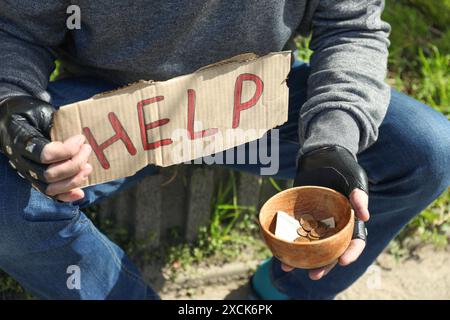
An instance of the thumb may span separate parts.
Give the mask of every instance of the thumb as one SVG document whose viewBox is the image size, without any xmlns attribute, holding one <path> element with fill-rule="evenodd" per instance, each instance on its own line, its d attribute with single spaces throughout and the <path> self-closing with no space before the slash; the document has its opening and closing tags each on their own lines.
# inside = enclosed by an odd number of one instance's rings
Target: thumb
<svg viewBox="0 0 450 320">
<path fill-rule="evenodd" d="M 368 204 L 369 200 L 367 193 L 366 193 L 360 189 L 354 189 L 350 194 L 349 198 L 352 206 L 355 211 L 356 216 L 361 220 L 365 222 L 369 220 L 370 216 L 368 208 Z"/>
</svg>

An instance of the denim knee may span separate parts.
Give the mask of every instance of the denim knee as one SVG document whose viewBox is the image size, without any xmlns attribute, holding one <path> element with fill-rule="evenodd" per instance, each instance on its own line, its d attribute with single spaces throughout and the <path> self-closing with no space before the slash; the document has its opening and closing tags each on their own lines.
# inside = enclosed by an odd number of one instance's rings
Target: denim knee
<svg viewBox="0 0 450 320">
<path fill-rule="evenodd" d="M 443 191 L 450 183 L 450 121 L 440 113 L 414 99 L 392 89 L 391 103 L 385 120 L 380 128 L 380 135 L 382 143 L 393 144 L 389 151 L 389 157 L 395 157 L 396 152 L 400 152 L 401 159 L 405 163 L 399 163 L 400 166 L 395 167 L 397 172 L 408 173 L 415 189 L 434 196 Z M 390 159 L 395 162 L 398 159 Z"/>
<path fill-rule="evenodd" d="M 416 144 L 417 146 L 415 150 L 416 154 L 416 174 L 419 179 L 417 179 L 419 184 L 417 187 L 427 193 L 431 193 L 435 196 L 445 190 L 450 185 L 450 121 L 449 123 L 448 134 L 446 137 L 444 132 L 440 132 L 437 128 L 424 132 L 419 136 L 416 135 Z"/>
<path fill-rule="evenodd" d="M 9 202 L 3 204 L 0 214 L 0 255 L 21 255 L 33 252 L 43 252 L 52 248 L 64 245 L 71 241 L 75 235 L 79 233 L 87 224 L 82 221 L 81 213 L 77 207 L 68 203 L 59 203 L 49 199 L 33 189 L 30 189 L 27 193 L 11 197 Z"/>
</svg>

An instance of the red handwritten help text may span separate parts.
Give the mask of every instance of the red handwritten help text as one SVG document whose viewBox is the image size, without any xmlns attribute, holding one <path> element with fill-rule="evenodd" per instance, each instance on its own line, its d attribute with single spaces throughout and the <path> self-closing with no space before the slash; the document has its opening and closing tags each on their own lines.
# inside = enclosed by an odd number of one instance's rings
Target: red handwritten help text
<svg viewBox="0 0 450 320">
<path fill-rule="evenodd" d="M 263 81 L 256 74 L 245 73 L 238 76 L 235 82 L 233 112 L 231 127 L 235 129 L 239 127 L 241 112 L 249 109 L 256 105 L 263 93 L 264 88 Z M 103 142 L 99 144 L 93 135 L 89 127 L 84 127 L 83 132 L 92 148 L 92 149 L 103 169 L 110 169 L 110 164 L 104 152 L 106 148 L 118 141 L 122 141 L 126 149 L 131 156 L 136 155 L 137 151 L 126 130 L 122 125 L 115 113 L 111 112 L 108 115 L 109 122 L 115 134 Z M 153 106 L 158 107 L 157 103 L 164 100 L 164 96 L 156 96 L 151 98 L 140 101 L 137 105 L 138 123 L 140 130 L 141 142 L 143 150 L 152 150 L 169 145 L 173 143 L 172 139 L 168 138 L 155 141 L 149 141 L 148 131 L 167 124 L 170 122 L 169 117 L 146 123 L 144 117 L 144 108 L 149 108 Z M 194 128 L 195 119 L 196 91 L 188 88 L 187 93 L 188 100 L 187 111 L 187 130 L 189 139 L 192 140 L 203 138 L 217 134 L 219 128 L 210 128 L 196 132 Z M 252 81 L 255 86 L 255 91 L 253 97 L 242 103 L 242 94 L 244 81 Z"/>
</svg>

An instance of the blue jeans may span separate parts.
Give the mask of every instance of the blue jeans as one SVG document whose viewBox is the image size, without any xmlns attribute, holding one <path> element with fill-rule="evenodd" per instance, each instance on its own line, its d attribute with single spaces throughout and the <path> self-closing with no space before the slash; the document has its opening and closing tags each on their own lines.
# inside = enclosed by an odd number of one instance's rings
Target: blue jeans
<svg viewBox="0 0 450 320">
<path fill-rule="evenodd" d="M 80 209 L 96 202 L 154 172 L 157 168 L 148 166 L 133 176 L 86 188 L 86 197 L 80 201 L 65 204 L 54 202 L 33 189 L 10 168 L 6 157 L 0 154 L 0 268 L 12 276 L 37 297 L 51 299 L 145 299 L 158 298 L 157 294 L 144 282 L 140 273 L 121 249 L 98 230 Z M 380 128 L 378 141 L 358 156 L 360 163 L 367 171 L 370 182 L 370 206 L 371 218 L 367 225 L 369 236 L 365 251 L 357 261 L 348 267 L 336 267 L 321 281 L 310 281 L 305 270 L 298 270 L 288 273 L 283 272 L 278 261 L 274 258 L 271 263 L 271 280 L 274 286 L 292 298 L 311 299 L 329 299 L 352 284 L 366 269 L 407 222 L 426 207 L 447 188 L 450 182 L 450 122 L 441 114 L 405 95 L 392 90 L 392 99 L 386 116 Z M 290 89 L 289 120 L 280 129 L 279 141 L 280 155 L 280 170 L 276 178 L 295 178 L 295 158 L 300 147 L 297 134 L 298 112 L 305 101 L 309 68 L 307 64 L 296 63 L 291 72 L 288 83 Z M 48 89 L 52 96 L 54 105 L 58 106 L 87 98 L 98 92 L 113 89 L 108 83 L 95 79 L 79 78 L 62 80 L 51 83 Z M 69 266 L 77 266 L 79 271 L 79 287 L 67 283 L 71 273 Z M 241 165 L 233 167 L 258 174 L 259 165 Z"/>
</svg>

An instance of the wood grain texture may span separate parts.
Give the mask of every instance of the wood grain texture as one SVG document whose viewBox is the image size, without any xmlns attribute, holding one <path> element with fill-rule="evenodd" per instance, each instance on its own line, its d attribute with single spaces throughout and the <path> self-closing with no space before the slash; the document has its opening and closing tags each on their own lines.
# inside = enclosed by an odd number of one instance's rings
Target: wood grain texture
<svg viewBox="0 0 450 320">
<path fill-rule="evenodd" d="M 341 256 L 348 246 L 351 240 L 354 223 L 354 213 L 347 198 L 341 194 L 331 189 L 313 186 L 305 186 L 287 189 L 271 197 L 263 206 L 260 211 L 259 220 L 262 235 L 267 245 L 275 257 L 286 264 L 298 268 L 309 269 L 321 267 L 331 263 Z M 312 242 L 288 242 L 275 237 L 274 232 L 275 230 L 276 214 L 280 209 L 293 216 L 297 217 L 302 214 L 311 214 L 317 221 L 331 217 L 335 218 L 337 233 L 330 237 Z"/>
</svg>

